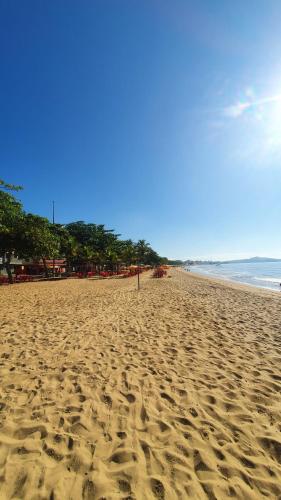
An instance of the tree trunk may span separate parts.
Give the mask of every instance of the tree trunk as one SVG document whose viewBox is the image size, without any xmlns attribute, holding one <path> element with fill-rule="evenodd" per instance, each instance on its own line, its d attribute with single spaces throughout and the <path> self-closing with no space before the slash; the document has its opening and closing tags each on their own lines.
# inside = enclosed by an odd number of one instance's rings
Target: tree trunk
<svg viewBox="0 0 281 500">
<path fill-rule="evenodd" d="M 12 284 L 13 284 L 13 278 L 11 270 L 11 253 L 9 253 L 6 255 L 5 262 L 5 268 L 7 272 L 8 276 L 9 283 Z"/>
<path fill-rule="evenodd" d="M 49 273 L 48 268 L 46 263 L 46 259 L 44 257 L 42 258 L 44 269 L 45 277 L 47 278 L 49 277 Z"/>
</svg>

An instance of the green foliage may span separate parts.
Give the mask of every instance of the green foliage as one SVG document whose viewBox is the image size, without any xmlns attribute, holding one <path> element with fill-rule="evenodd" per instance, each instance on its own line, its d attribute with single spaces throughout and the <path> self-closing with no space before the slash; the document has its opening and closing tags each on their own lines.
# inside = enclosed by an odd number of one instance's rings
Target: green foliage
<svg viewBox="0 0 281 500">
<path fill-rule="evenodd" d="M 54 258 L 59 256 L 60 244 L 59 236 L 52 231 L 52 226 L 48 219 L 32 214 L 25 214 L 22 226 L 22 232 L 20 238 L 18 253 L 18 257 L 31 258 L 36 260 L 43 259 Z"/>
<path fill-rule="evenodd" d="M 0 189 L 10 190 L 14 191 L 18 191 L 24 189 L 20 186 L 18 186 L 11 184 L 9 184 L 4 181 L 1 178 L 0 180 Z"/>
<path fill-rule="evenodd" d="M 25 213 L 20 202 L 6 190 L 20 190 L 20 186 L 14 186 L 0 180 L 0 253 L 7 262 L 7 270 L 12 255 L 26 259 L 43 260 L 60 257 L 66 259 L 69 266 L 82 266 L 86 267 L 90 264 L 97 266 L 117 267 L 121 265 L 139 264 L 150 265 L 156 265 L 167 263 L 167 259 L 159 256 L 144 239 L 135 243 L 131 240 L 121 240 L 118 235 L 111 229 L 107 229 L 102 225 L 80 221 L 73 222 L 65 225 L 51 224 L 48 219 L 29 213 Z"/>
<path fill-rule="evenodd" d="M 51 224 L 50 229 L 51 233 L 58 239 L 59 244 L 59 248 L 58 253 L 60 257 L 64 257 L 69 262 L 77 257 L 79 250 L 79 245 L 75 237 L 70 234 L 66 227 L 60 224 Z"/>
<path fill-rule="evenodd" d="M 24 212 L 21 203 L 17 200 L 10 194 L 0 190 L 0 254 L 2 254 L 16 251 L 17 248 L 18 236 L 20 234 L 22 222 L 24 217 Z"/>
<path fill-rule="evenodd" d="M 10 283 L 14 282 L 13 281 L 10 264 L 11 259 L 13 254 L 17 252 L 19 244 L 22 227 L 22 223 L 24 218 L 24 214 L 21 203 L 10 194 L 0 190 L 0 254 L 5 267 L 8 274 Z"/>
<path fill-rule="evenodd" d="M 116 260 L 115 254 L 118 246 L 118 235 L 113 234 L 113 230 L 105 229 L 104 225 L 98 225 L 91 223 L 87 224 L 82 221 L 78 221 L 66 225 L 65 228 L 68 232 L 77 242 L 77 251 L 75 256 L 72 260 L 72 264 L 77 265 L 85 264 L 88 262 L 97 265 L 104 264 L 108 262 L 112 262 Z"/>
<path fill-rule="evenodd" d="M 137 251 L 136 246 L 131 239 L 128 240 L 120 241 L 120 248 L 119 246 L 120 256 L 121 262 L 128 266 L 131 264 L 136 264 L 137 260 Z"/>
<path fill-rule="evenodd" d="M 167 262 L 169 265 L 178 266 L 182 266 L 184 265 L 184 261 L 180 260 L 168 260 L 167 258 Z"/>
</svg>

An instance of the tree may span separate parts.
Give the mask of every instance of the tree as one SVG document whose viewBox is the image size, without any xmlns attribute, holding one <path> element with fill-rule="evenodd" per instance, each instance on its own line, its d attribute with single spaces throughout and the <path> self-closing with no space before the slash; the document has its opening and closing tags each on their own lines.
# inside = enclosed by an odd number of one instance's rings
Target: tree
<svg viewBox="0 0 281 500">
<path fill-rule="evenodd" d="M 22 225 L 22 231 L 19 243 L 18 255 L 23 258 L 32 258 L 36 260 L 42 259 L 46 277 L 48 277 L 49 273 L 46 261 L 48 259 L 58 257 L 60 249 L 60 240 L 57 234 L 53 234 L 52 225 L 48 219 L 32 214 L 25 214 Z"/>
<path fill-rule="evenodd" d="M 154 251 L 146 240 L 139 240 L 136 244 L 131 240 L 120 240 L 120 235 L 115 233 L 112 229 L 106 229 L 103 224 L 86 223 L 82 221 L 73 222 L 66 225 L 52 224 L 48 219 L 35 215 L 25 213 L 21 204 L 9 191 L 13 190 L 17 191 L 23 188 L 0 180 L 0 254 L 9 277 L 9 281 L 12 282 L 11 259 L 13 255 L 22 258 L 42 259 L 44 264 L 46 277 L 49 273 L 45 260 L 61 256 L 66 258 L 68 265 L 82 267 L 83 271 L 93 265 L 100 269 L 106 265 L 112 269 L 119 268 L 120 264 L 141 264 L 158 265 L 168 260 L 161 257 Z"/>
<path fill-rule="evenodd" d="M 102 266 L 112 259 L 112 247 L 119 235 L 113 234 L 113 230 L 105 229 L 104 225 L 98 225 L 91 223 L 86 223 L 82 221 L 78 221 L 66 225 L 65 227 L 69 234 L 74 237 L 78 244 L 78 249 L 76 257 L 74 260 L 75 265 L 86 267 L 88 263 L 94 264 L 96 266 Z M 111 246 L 111 255 L 109 250 Z"/>
<path fill-rule="evenodd" d="M 137 253 L 136 244 L 130 239 L 122 241 L 121 240 L 120 253 L 121 262 L 128 266 L 132 264 L 135 264 L 137 260 Z"/>
<path fill-rule="evenodd" d="M 0 189 L 16 191 L 22 190 L 23 188 L 21 186 L 17 186 L 12 184 L 6 183 L 4 180 L 0 179 Z"/>
<path fill-rule="evenodd" d="M 60 224 L 51 224 L 50 227 L 50 232 L 58 238 L 59 244 L 59 250 L 58 252 L 60 257 L 65 257 L 68 266 L 71 266 L 74 260 L 76 259 L 79 252 L 79 245 L 77 241 L 69 232 L 66 227 Z"/>
<path fill-rule="evenodd" d="M 150 244 L 145 241 L 147 240 L 141 239 L 136 244 L 136 250 L 138 263 L 143 264 L 148 264 L 148 260 L 147 257 L 149 254 L 149 253 L 151 250 Z"/>
<path fill-rule="evenodd" d="M 21 203 L 12 195 L 1 190 L 0 191 L 0 255 L 2 255 L 2 261 L 8 275 L 9 281 L 11 284 L 13 280 L 11 269 L 11 261 L 13 254 L 17 254 L 19 247 L 20 236 L 24 217 L 24 212 Z"/>
</svg>

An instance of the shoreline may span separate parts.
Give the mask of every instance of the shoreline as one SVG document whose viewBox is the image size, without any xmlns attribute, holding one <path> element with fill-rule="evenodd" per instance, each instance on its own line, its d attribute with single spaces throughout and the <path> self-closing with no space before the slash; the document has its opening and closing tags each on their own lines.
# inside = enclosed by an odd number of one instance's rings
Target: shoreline
<svg viewBox="0 0 281 500">
<path fill-rule="evenodd" d="M 234 281 L 228 278 L 220 277 L 209 275 L 208 276 L 195 271 L 187 271 L 185 268 L 181 268 L 183 271 L 198 278 L 201 278 L 205 280 L 208 280 L 232 286 L 236 286 L 240 289 L 244 289 L 261 291 L 268 292 L 276 294 L 280 294 L 281 290 L 280 286 L 280 291 L 268 287 L 264 287 L 247 283 L 240 282 L 238 281 Z"/>
</svg>

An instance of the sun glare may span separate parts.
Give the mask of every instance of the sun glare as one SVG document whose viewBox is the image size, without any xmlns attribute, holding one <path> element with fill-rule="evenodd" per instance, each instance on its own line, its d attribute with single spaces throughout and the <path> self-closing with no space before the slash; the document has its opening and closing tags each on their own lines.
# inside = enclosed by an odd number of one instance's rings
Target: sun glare
<svg viewBox="0 0 281 500">
<path fill-rule="evenodd" d="M 237 126 L 237 131 L 239 143 L 239 156 L 244 157 L 254 157 L 256 164 L 266 164 L 274 157 L 281 154 L 281 94 L 277 92 L 273 92 L 260 95 L 256 93 L 253 87 L 247 87 L 243 93 L 243 98 L 231 105 L 224 108 L 223 113 L 226 120 L 233 120 Z"/>
</svg>

